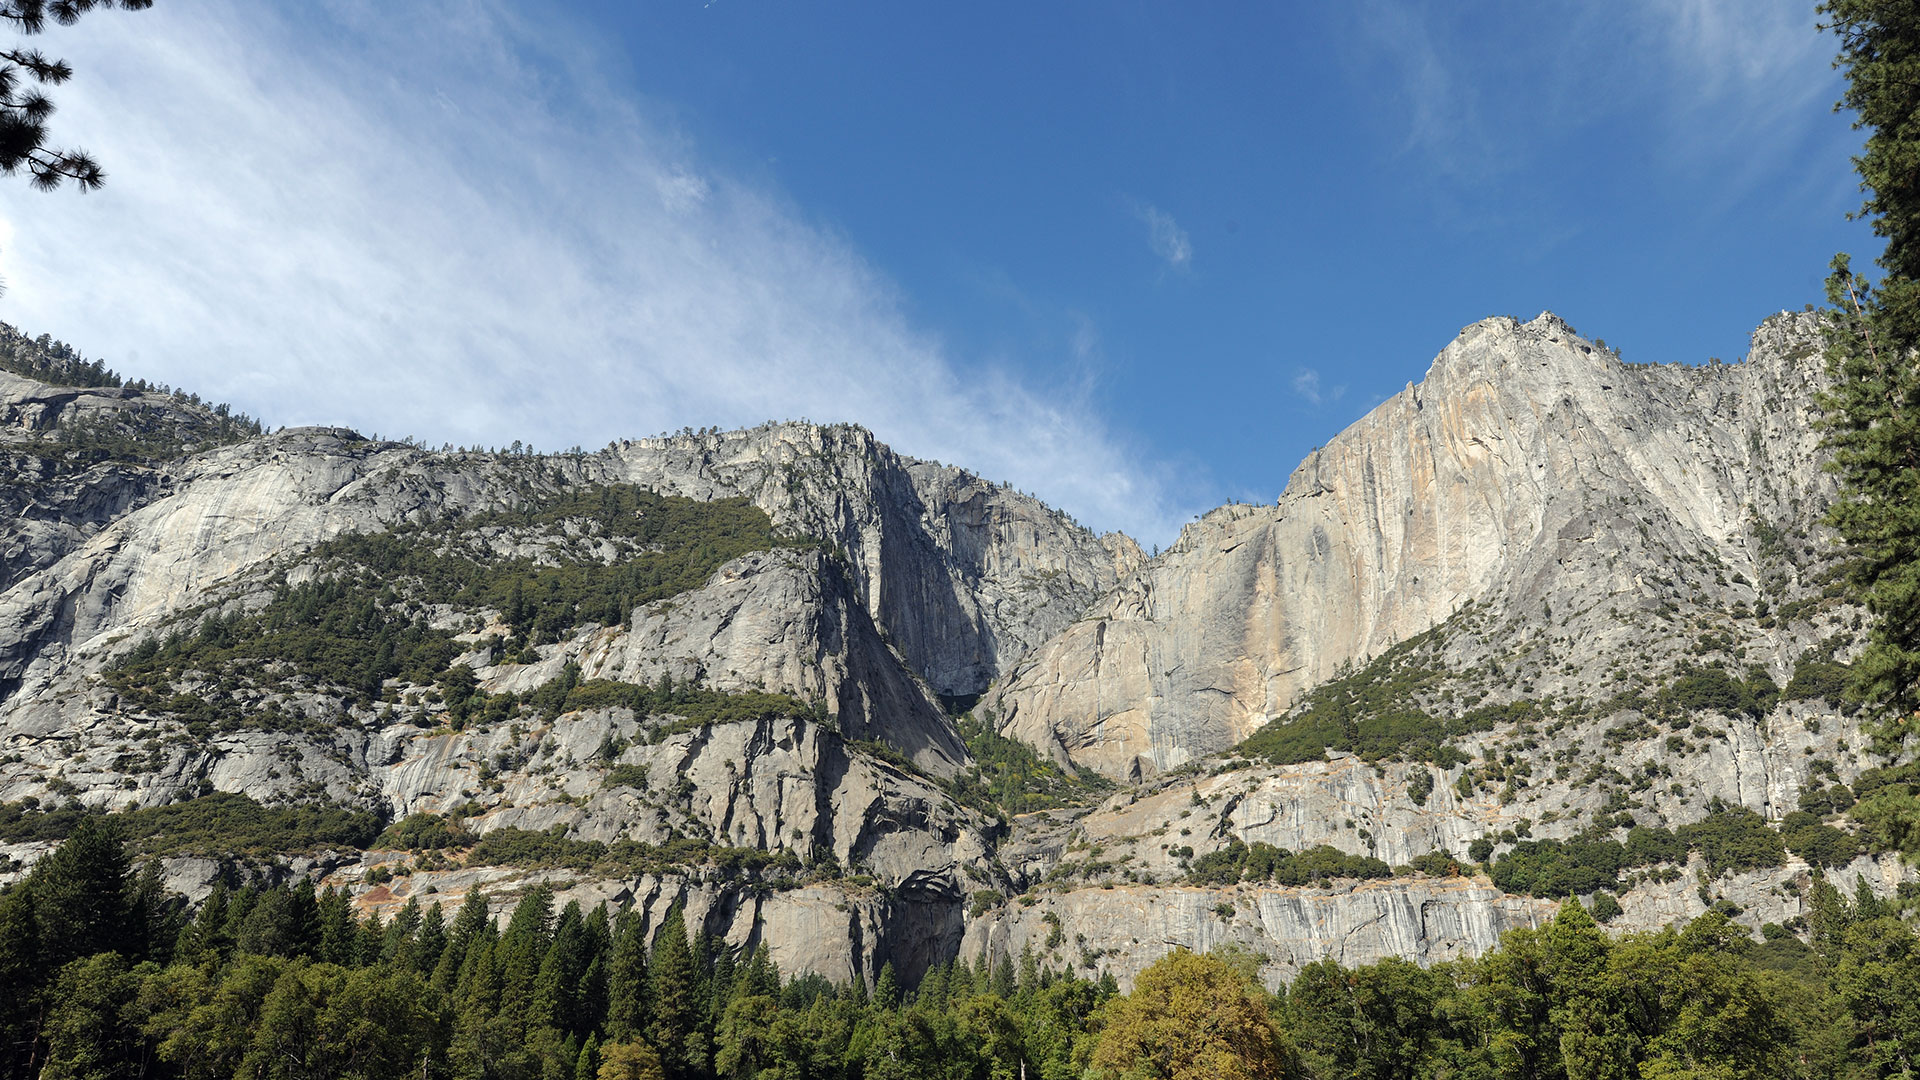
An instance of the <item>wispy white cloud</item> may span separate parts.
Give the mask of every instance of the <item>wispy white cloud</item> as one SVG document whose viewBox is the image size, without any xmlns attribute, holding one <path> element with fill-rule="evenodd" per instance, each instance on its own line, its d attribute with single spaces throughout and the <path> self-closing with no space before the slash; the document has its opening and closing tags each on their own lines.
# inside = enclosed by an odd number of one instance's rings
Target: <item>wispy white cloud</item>
<svg viewBox="0 0 1920 1080">
<path fill-rule="evenodd" d="M 1406 119 L 1403 149 L 1419 153 L 1444 174 L 1471 179 L 1497 169 L 1503 160 L 1492 152 L 1481 118 L 1477 95 L 1471 81 L 1458 75 L 1448 57 L 1445 29 L 1426 8 L 1394 0 L 1364 0 L 1356 10 L 1358 29 L 1385 61 L 1397 83 L 1396 89 Z"/>
<path fill-rule="evenodd" d="M 1649 160 L 1664 168 L 1715 171 L 1730 189 L 1742 188 L 1761 173 L 1802 156 L 1808 134 L 1823 127 L 1837 84 L 1829 63 L 1837 43 L 1816 31 L 1812 5 L 1801 0 L 1628 0 L 1625 4 L 1570 9 L 1556 6 L 1496 15 L 1471 6 L 1433 6 L 1406 0 L 1364 0 L 1354 8 L 1355 78 L 1363 93 L 1376 95 L 1404 130 L 1404 149 L 1419 155 L 1432 171 L 1470 189 L 1580 144 L 1583 129 L 1629 116 L 1645 129 Z"/>
<path fill-rule="evenodd" d="M 951 461 L 1038 493 L 1092 524 L 1164 541 L 1191 512 L 1168 494 L 1180 487 L 1102 422 L 1088 396 L 953 357 L 937 337 L 907 320 L 893 285 L 837 234 L 772 191 L 714 168 L 685 136 L 604 81 L 589 44 L 523 25 L 506 5 L 474 0 L 397 7 L 352 1 L 299 10 L 217 0 L 89 19 L 47 40 L 78 72 L 58 96 L 57 136 L 94 150 L 110 173 L 107 189 L 85 197 L 0 183 L 0 270 L 9 282 L 0 317 L 60 337 L 130 373 L 195 388 L 279 423 L 344 423 L 385 434 L 494 445 L 521 438 L 548 449 L 674 429 L 797 417 L 862 422 L 903 452 Z M 1156 252 L 1178 266 L 1191 257 L 1187 238 L 1170 220 L 1154 230 Z"/>
<path fill-rule="evenodd" d="M 1193 251 L 1189 235 L 1170 214 L 1151 204 L 1141 203 L 1135 205 L 1135 213 L 1147 227 L 1149 250 L 1174 270 L 1184 271 L 1190 267 Z"/>
<path fill-rule="evenodd" d="M 1813 5 L 1787 0 L 1632 0 L 1625 8 L 1639 25 L 1643 44 L 1657 48 L 1665 57 L 1675 80 L 1690 83 L 1705 96 L 1745 94 L 1756 89 L 1766 90 L 1762 104 L 1795 102 L 1824 93 L 1833 80 L 1828 66 L 1839 42 L 1816 32 Z"/>
<path fill-rule="evenodd" d="M 1698 165 L 1736 161 L 1743 169 L 1763 168 L 1779 156 L 1797 151 L 1806 130 L 1822 122 L 1839 89 L 1831 63 L 1839 43 L 1830 35 L 1818 33 L 1812 5 L 1794 0 L 1634 0 L 1623 7 L 1633 53 L 1645 57 L 1643 81 L 1662 97 L 1667 141 L 1675 158 Z"/>
<path fill-rule="evenodd" d="M 1324 386 L 1319 372 L 1312 369 L 1300 369 L 1295 373 L 1291 384 L 1295 394 L 1317 408 L 1338 401 L 1345 395 L 1346 385 L 1328 387 Z"/>
</svg>

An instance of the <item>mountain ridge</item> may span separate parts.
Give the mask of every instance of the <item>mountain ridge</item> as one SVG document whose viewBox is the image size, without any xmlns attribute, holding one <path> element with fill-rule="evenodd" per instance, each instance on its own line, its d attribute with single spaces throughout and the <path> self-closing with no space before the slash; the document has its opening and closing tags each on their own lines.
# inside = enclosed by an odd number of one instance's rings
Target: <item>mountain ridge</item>
<svg viewBox="0 0 1920 1080">
<path fill-rule="evenodd" d="M 1612 360 L 1549 313 L 1525 324 L 1501 316 L 1466 328 L 1434 359 L 1428 380 L 1390 398 L 1302 462 L 1274 506 L 1228 505 L 1185 527 L 1181 539 L 1099 601 L 1096 612 L 1023 661 L 991 698 L 1005 731 L 1116 778 L 1180 764 L 1185 753 L 1223 750 L 1292 706 L 1304 689 L 1443 621 L 1469 599 L 1488 601 L 1497 590 L 1545 603 L 1572 549 L 1594 537 L 1597 499 L 1632 499 L 1674 532 L 1739 549 L 1750 504 L 1795 527 L 1813 528 L 1831 485 L 1819 471 L 1809 411 L 1823 372 L 1795 368 L 1788 354 L 1811 357 L 1812 316 L 1781 314 L 1756 331 L 1754 359 L 1717 368 L 1633 368 Z M 1791 423 L 1764 409 L 1752 416 L 1751 439 L 1719 430 L 1711 447 L 1720 457 L 1689 473 L 1693 441 L 1714 430 L 1716 413 L 1737 423 L 1742 392 L 1797 410 Z M 1747 464 L 1807 478 L 1809 500 L 1792 506 L 1768 481 L 1736 485 L 1727 461 L 1745 456 Z M 1066 730 L 1049 730 L 1036 716 L 1095 717 Z M 1632 543 L 1603 537 L 1614 559 L 1629 557 Z M 1187 568 L 1225 563 L 1225 581 Z M 1613 430 L 1588 438 L 1611 415 Z M 1629 395 L 1628 411 L 1608 398 Z"/>
<path fill-rule="evenodd" d="M 166 458 L 60 444 L 63 416 L 145 398 L 46 394 L 22 380 L 0 383 L 1 450 L 56 470 L 37 490 L 65 516 L 58 532 L 23 513 L 0 538 L 13 573 L 0 598 L 0 799 L 30 822 L 59 804 L 191 806 L 208 791 L 369 807 L 466 838 L 467 847 L 284 852 L 282 869 L 350 888 L 367 911 L 482 884 L 500 904 L 541 883 L 585 904 L 639 904 L 652 934 L 674 913 L 733 945 L 771 944 L 782 969 L 871 984 L 888 963 L 907 981 L 957 955 L 1020 953 L 1128 981 L 1175 941 L 1252 948 L 1270 985 L 1318 957 L 1438 959 L 1492 948 L 1502 930 L 1538 924 L 1555 904 L 1523 883 L 1580 863 L 1582 892 L 1618 893 L 1623 926 L 1657 925 L 1722 902 L 1756 920 L 1793 921 L 1815 858 L 1892 891 L 1911 877 L 1831 793 L 1880 783 L 1856 717 L 1827 700 L 1859 615 L 1832 589 L 1812 400 L 1820 384 L 1815 316 L 1780 314 L 1761 326 L 1745 362 L 1702 368 L 1627 366 L 1552 315 L 1467 326 L 1411 385 L 1300 463 L 1275 505 L 1218 507 L 1155 557 L 964 470 L 896 455 L 862 428 L 789 423 L 616 442 L 595 453 L 437 452 L 332 428 L 293 429 Z M 757 513 L 770 539 L 722 558 L 694 532 L 655 553 L 697 568 L 679 592 L 613 611 L 550 589 L 634 564 L 620 491 L 653 492 L 639 513 Z M 331 617 L 412 643 L 377 679 L 335 681 L 247 636 L 291 625 L 325 647 Z M 462 558 L 467 587 L 434 582 L 435 568 L 383 569 L 354 537 L 400 536 Z M 1727 871 L 1702 824 L 1759 835 L 1779 862 Z M 218 850 L 171 855 L 168 880 L 194 896 L 234 869 Z M 1633 829 L 1664 837 L 1651 864 L 1618 854 Z M 1039 813 L 1009 814 L 993 792 L 1023 792 Z M 21 839 L 4 850 L 24 864 L 51 842 Z M 509 580 L 527 585 L 526 611 L 501 598 Z M 128 683 L 141 656 L 173 658 Z"/>
</svg>

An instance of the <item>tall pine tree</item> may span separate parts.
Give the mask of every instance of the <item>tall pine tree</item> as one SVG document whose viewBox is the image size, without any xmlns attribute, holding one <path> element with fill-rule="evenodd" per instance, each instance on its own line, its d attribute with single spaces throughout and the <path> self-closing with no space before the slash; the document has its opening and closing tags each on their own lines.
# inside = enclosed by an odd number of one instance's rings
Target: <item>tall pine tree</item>
<svg viewBox="0 0 1920 1080">
<path fill-rule="evenodd" d="M 1854 273 L 1846 256 L 1837 256 L 1826 287 L 1837 312 L 1830 324 L 1828 360 L 1836 384 L 1822 402 L 1841 493 L 1828 518 L 1847 543 L 1849 578 L 1875 618 L 1868 644 L 1855 666 L 1857 694 L 1888 712 L 1884 733 L 1895 746 L 1904 743 L 1920 701 L 1920 363 L 1920 168 L 1920 7 L 1909 0 L 1830 0 L 1818 9 L 1842 44 L 1836 63 L 1845 73 L 1848 85 L 1840 104 L 1856 113 L 1856 125 L 1869 131 L 1862 154 L 1854 159 L 1867 196 L 1860 213 L 1886 241 L 1877 285 Z"/>
<path fill-rule="evenodd" d="M 649 985 L 644 914 L 637 910 L 628 910 L 621 915 L 616 925 L 613 947 L 607 977 L 608 1008 L 606 1030 L 609 1040 L 631 1040 L 643 1034 L 649 1019 Z"/>
<path fill-rule="evenodd" d="M 71 960 L 113 950 L 135 958 L 143 957 L 144 927 L 136 927 L 130 893 L 129 860 L 114 825 L 92 816 L 83 818 L 61 847 L 35 865 L 24 886 L 31 896 L 38 928 L 39 961 L 44 971 L 50 973 Z"/>
<path fill-rule="evenodd" d="M 706 1067 L 705 1043 L 698 1028 L 702 1019 L 701 975 L 687 934 L 682 911 L 677 908 L 667 918 L 656 936 L 650 962 L 650 996 L 653 1008 L 648 1031 L 649 1041 L 659 1049 L 671 1076 L 695 1075 Z"/>
</svg>

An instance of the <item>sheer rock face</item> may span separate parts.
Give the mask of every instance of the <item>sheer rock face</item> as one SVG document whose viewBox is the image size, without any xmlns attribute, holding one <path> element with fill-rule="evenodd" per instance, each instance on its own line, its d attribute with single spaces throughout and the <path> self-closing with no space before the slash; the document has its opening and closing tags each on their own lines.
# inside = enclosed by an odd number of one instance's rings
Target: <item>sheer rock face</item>
<svg viewBox="0 0 1920 1080">
<path fill-rule="evenodd" d="M 725 690 L 754 686 L 829 699 L 856 734 L 889 738 L 932 768 L 948 772 L 965 754 L 920 679 L 940 692 L 976 692 L 1016 653 L 1069 621 L 1139 556 L 1124 537 L 1098 538 L 1033 500 L 955 470 L 900 458 L 857 428 L 784 424 L 739 433 L 646 440 L 587 455 L 540 458 L 430 453 L 398 444 L 372 443 L 340 429 L 301 429 L 222 448 L 165 467 L 105 466 L 68 485 L 54 525 L 22 518 L 0 554 L 19 567 L 0 599 L 0 726 L 44 733 L 83 721 L 86 680 L 123 647 L 211 600 L 231 600 L 322 541 L 349 531 L 519 503 L 527 490 L 621 481 L 702 499 L 747 494 L 783 527 L 822 538 L 844 553 L 845 561 L 775 559 L 731 568 L 670 616 L 646 613 L 635 635 L 567 644 L 568 659 L 577 654 L 610 673 L 673 669 L 679 679 L 700 673 Z M 48 389 L 18 378 L 1 387 L 0 416 L 28 416 L 19 433 L 45 427 Z"/>
<path fill-rule="evenodd" d="M 1261 978 L 1271 990 L 1281 990 L 1306 964 L 1329 959 L 1351 967 L 1397 956 L 1424 965 L 1487 953 L 1510 930 L 1541 927 L 1555 916 L 1561 902 L 1503 893 L 1483 876 L 1401 878 L 1297 888 L 1251 885 L 1210 888 L 1126 885 L 1039 895 L 1034 905 L 1006 904 L 965 920 L 960 956 L 1016 959 L 1029 949 L 1040 963 L 1059 968 L 1092 962 L 1129 990 L 1137 973 L 1177 947 L 1199 952 L 1224 947 L 1241 949 L 1258 961 Z M 1739 923 L 1748 928 L 1806 918 L 1814 868 L 1791 856 L 1781 867 L 1731 873 L 1714 882 L 1714 897 L 1740 907 Z M 1696 856 L 1672 882 L 1646 882 L 1620 895 L 1623 913 L 1608 924 L 1613 931 L 1653 931 L 1701 917 L 1709 908 L 1699 894 L 1705 863 Z M 1851 888 L 1859 881 L 1882 900 L 1894 896 L 1914 875 L 1895 853 L 1824 870 L 1828 879 Z"/>
<path fill-rule="evenodd" d="M 722 566 L 704 588 L 637 609 L 630 630 L 597 627 L 547 650 L 541 663 L 480 667 L 481 678 L 490 691 L 529 691 L 560 675 L 568 664 L 578 664 L 583 678 L 652 685 L 663 676 L 728 692 L 772 688 L 823 704 L 850 737 L 888 742 L 931 771 L 945 776 L 966 762 L 966 750 L 939 705 L 878 634 L 843 566 L 822 552 L 786 550 L 749 554 Z"/>
<path fill-rule="evenodd" d="M 1425 380 L 1386 401 L 1299 465 L 1276 506 L 1229 505 L 1188 526 L 1173 547 L 1126 578 L 1083 619 L 1021 661 L 989 697 L 1004 732 L 1115 779 L 1152 773 L 1232 745 L 1294 705 L 1304 691 L 1474 605 L 1561 631 L 1605 631 L 1607 609 L 1658 604 L 1647 578 L 1671 575 L 1669 551 L 1710 552 L 1730 571 L 1760 578 L 1754 522 L 1794 529 L 1816 521 L 1831 487 L 1819 469 L 1813 395 L 1824 376 L 1812 315 L 1778 315 L 1757 330 L 1746 362 L 1705 367 L 1626 365 L 1549 314 L 1527 323 L 1496 317 L 1468 327 L 1437 356 Z M 1579 669 L 1596 670 L 1611 642 L 1602 636 L 1565 657 Z M 1739 587 L 1722 581 L 1709 599 L 1735 599 Z"/>
<path fill-rule="evenodd" d="M 841 986 L 861 982 L 872 988 L 884 967 L 892 964 L 897 980 L 913 986 L 931 966 L 951 960 L 959 952 L 966 919 L 959 903 L 951 897 L 912 888 L 889 895 L 870 888 L 829 882 L 773 891 L 678 874 L 646 875 L 632 881 L 603 879 L 568 871 L 530 871 L 495 867 L 412 873 L 387 885 L 365 887 L 361 862 L 294 867 L 294 871 L 319 873 L 322 882 L 355 892 L 358 909 L 390 918 L 411 900 L 455 904 L 473 885 L 481 888 L 497 921 L 504 925 L 518 896 L 536 885 L 551 889 L 556 909 L 577 901 L 586 911 L 603 904 L 617 910 L 628 905 L 643 918 L 644 932 L 650 943 L 678 906 L 689 934 L 706 933 L 747 955 L 764 942 L 783 976 L 819 975 Z M 180 867 L 190 872 L 168 882 L 198 897 L 211 888 L 214 867 Z"/>
<path fill-rule="evenodd" d="M 874 623 L 938 693 L 960 695 L 979 694 L 1022 653 L 1063 629 L 1144 557 L 1135 543 L 1118 534 L 1096 537 L 1038 501 L 955 468 L 900 457 L 857 427 L 778 424 L 743 432 L 625 441 L 587 461 L 586 475 L 704 499 L 745 494 L 780 526 L 835 543 L 846 555 L 853 580 Z"/>
<path fill-rule="evenodd" d="M 1556 902 L 1506 895 L 1481 880 L 1450 878 L 1345 883 L 1319 888 L 1234 887 L 1225 889 L 1129 886 L 1045 895 L 1033 906 L 1009 905 L 967 922 L 960 955 L 1019 956 L 1029 948 L 1042 963 L 1073 965 L 1086 951 L 1100 954 L 1099 964 L 1128 989 L 1139 972 L 1177 947 L 1202 952 L 1225 946 L 1243 948 L 1259 959 L 1263 980 L 1277 989 L 1307 964 L 1327 958 L 1352 966 L 1396 955 L 1423 965 L 1488 951 L 1508 929 L 1538 926 L 1553 917 Z M 1055 935 L 1055 922 L 1069 930 Z"/>
<path fill-rule="evenodd" d="M 374 527 L 405 498 L 354 498 L 356 484 L 364 493 L 367 467 L 391 463 L 401 452 L 378 449 L 344 432 L 304 430 L 217 450 L 172 467 L 163 482 L 167 493 L 116 517 L 86 523 L 87 541 L 42 570 L 25 576 L 0 594 L 0 722 L 10 721 L 55 679 L 96 669 L 114 643 L 151 630 L 246 575 L 349 529 Z"/>
<path fill-rule="evenodd" d="M 65 557 L 103 524 L 165 493 L 169 482 L 163 470 L 138 466 L 65 461 L 59 453 L 62 428 L 79 426 L 98 431 L 131 432 L 135 429 L 162 432 L 186 446 L 212 443 L 208 433 L 223 419 L 207 409 L 163 395 L 118 388 L 53 387 L 0 370 L 0 469 L 11 479 L 0 487 L 0 590 Z"/>
</svg>

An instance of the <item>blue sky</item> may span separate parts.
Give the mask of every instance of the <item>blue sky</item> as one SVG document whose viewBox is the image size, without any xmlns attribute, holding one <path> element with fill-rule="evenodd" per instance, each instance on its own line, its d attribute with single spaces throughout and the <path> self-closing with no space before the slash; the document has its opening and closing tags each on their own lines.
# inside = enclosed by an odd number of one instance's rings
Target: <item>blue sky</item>
<svg viewBox="0 0 1920 1080">
<path fill-rule="evenodd" d="M 1344 5 L 1071 3 L 938 5 L 705 2 L 191 4 L 169 0 L 150 12 L 96 14 L 39 42 L 78 71 L 57 97 L 56 136 L 95 151 L 111 174 L 106 190 L 84 196 L 0 185 L 0 318 L 61 337 L 127 372 L 198 389 L 277 423 L 348 423 L 381 434 L 552 449 L 665 430 L 793 417 L 863 422 L 902 452 L 956 462 L 1037 493 L 1093 525 L 1164 545 L 1190 516 L 1227 499 L 1272 500 L 1302 455 L 1412 380 L 1464 323 L 1550 309 L 1639 362 L 1734 359 L 1767 313 L 1815 301 L 1832 252 L 1878 250 L 1865 228 L 1844 218 L 1860 197 L 1848 160 L 1860 138 L 1831 107 L 1840 87 L 1809 4 L 1746 0 Z"/>
</svg>

